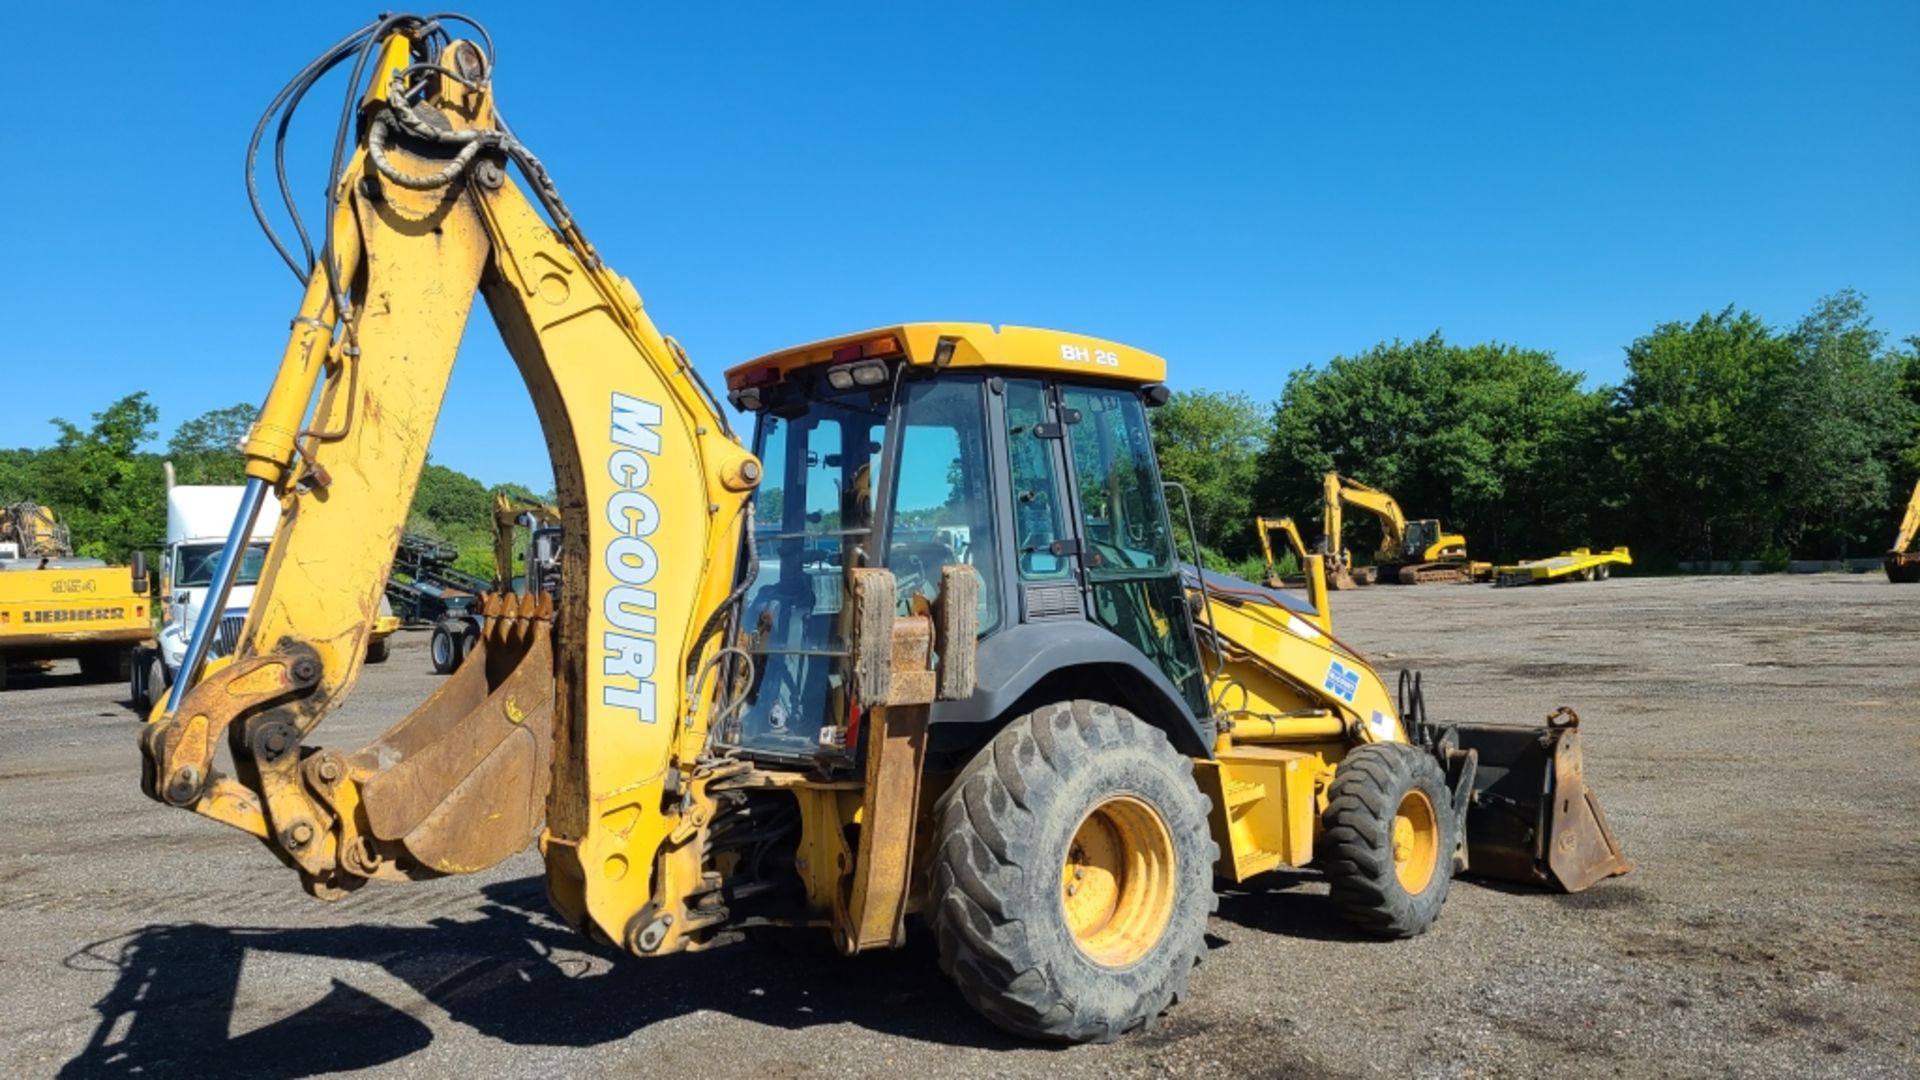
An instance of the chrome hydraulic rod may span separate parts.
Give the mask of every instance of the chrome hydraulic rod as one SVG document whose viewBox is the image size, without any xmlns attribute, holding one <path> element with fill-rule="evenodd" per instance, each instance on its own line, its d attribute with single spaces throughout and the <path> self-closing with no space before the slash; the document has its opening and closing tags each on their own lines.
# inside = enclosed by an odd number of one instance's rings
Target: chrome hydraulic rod
<svg viewBox="0 0 1920 1080">
<path fill-rule="evenodd" d="M 180 667 L 167 700 L 167 714 L 171 716 L 197 679 L 211 646 L 214 629 L 220 619 L 242 562 L 244 553 L 266 493 L 266 481 L 251 476 L 246 482 L 234 523 L 222 549 Z"/>
</svg>

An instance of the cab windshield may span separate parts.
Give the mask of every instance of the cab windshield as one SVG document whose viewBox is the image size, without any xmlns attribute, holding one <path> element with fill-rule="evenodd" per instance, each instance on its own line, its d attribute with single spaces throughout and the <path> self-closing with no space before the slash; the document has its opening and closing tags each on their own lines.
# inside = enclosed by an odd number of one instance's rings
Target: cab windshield
<svg viewBox="0 0 1920 1080">
<path fill-rule="evenodd" d="M 1409 556 L 1422 557 L 1427 549 L 1439 541 L 1439 526 L 1437 520 L 1417 520 L 1408 523 L 1405 532 L 1405 550 Z"/>
<path fill-rule="evenodd" d="M 175 588 L 205 587 L 211 582 L 223 545 L 216 543 L 183 544 L 176 551 L 172 577 Z M 269 546 L 266 541 L 254 541 L 243 550 L 236 585 L 257 585 Z"/>
<path fill-rule="evenodd" d="M 873 535 L 875 478 L 885 438 L 888 386 L 833 391 L 820 382 L 811 394 L 790 398 L 759 416 L 754 450 L 761 459 L 764 477 L 754 496 L 757 572 L 746 602 L 746 627 L 755 664 L 754 683 L 734 734 L 740 744 L 762 752 L 810 756 L 819 750 L 822 722 L 845 717 L 849 706 L 843 662 L 846 648 L 841 617 L 846 570 L 878 563 Z"/>
<path fill-rule="evenodd" d="M 982 636 L 999 627 L 1002 610 L 996 575 L 999 530 L 992 496 L 984 382 L 963 374 L 923 380 L 906 373 L 882 386 L 789 391 L 759 417 L 756 444 L 765 477 L 754 495 L 757 573 L 746 602 L 746 626 L 756 677 L 729 741 L 758 754 L 808 756 L 836 752 L 853 716 L 843 615 L 850 568 L 884 567 L 894 574 L 898 615 L 907 615 L 939 601 L 945 567 L 972 566 L 980 577 L 976 623 Z"/>
</svg>

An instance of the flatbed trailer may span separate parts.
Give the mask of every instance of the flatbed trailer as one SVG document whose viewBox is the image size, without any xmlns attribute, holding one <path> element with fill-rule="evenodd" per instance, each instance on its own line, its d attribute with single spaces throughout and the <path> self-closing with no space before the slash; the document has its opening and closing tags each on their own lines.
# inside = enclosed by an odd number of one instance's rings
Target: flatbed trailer
<svg viewBox="0 0 1920 1080">
<path fill-rule="evenodd" d="M 1622 546 L 1607 551 L 1593 552 L 1586 548 L 1577 548 L 1553 557 L 1500 566 L 1495 571 L 1495 585 L 1506 586 L 1544 584 L 1560 581 L 1583 581 L 1604 580 L 1609 577 L 1613 566 L 1626 566 L 1632 563 L 1629 548 Z"/>
</svg>

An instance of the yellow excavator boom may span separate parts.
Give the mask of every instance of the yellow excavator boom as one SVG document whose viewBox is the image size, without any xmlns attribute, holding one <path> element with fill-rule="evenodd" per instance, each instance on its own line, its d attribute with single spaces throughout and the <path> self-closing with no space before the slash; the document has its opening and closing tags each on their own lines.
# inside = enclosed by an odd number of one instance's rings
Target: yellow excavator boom
<svg viewBox="0 0 1920 1080">
<path fill-rule="evenodd" d="M 504 593 L 513 591 L 515 539 L 519 525 L 525 524 L 532 528 L 559 527 L 562 520 L 559 509 L 551 504 L 512 497 L 503 492 L 496 492 L 494 496 L 494 555 L 497 591 Z"/>
<path fill-rule="evenodd" d="M 1920 553 L 1910 550 L 1920 532 L 1920 481 L 1917 481 L 1914 491 L 1905 509 L 1901 523 L 1896 532 L 1893 543 L 1885 559 L 1885 569 L 1890 581 L 1896 583 L 1909 583 L 1920 582 Z"/>
<path fill-rule="evenodd" d="M 1396 501 L 1389 494 L 1334 472 L 1328 472 L 1323 479 L 1323 513 L 1329 545 L 1338 544 L 1343 524 L 1342 505 L 1351 504 L 1367 511 L 1378 519 L 1382 527 L 1381 554 L 1390 556 L 1386 561 L 1398 560 L 1405 541 L 1407 519 Z"/>
<path fill-rule="evenodd" d="M 1270 537 L 1273 532 L 1280 532 L 1286 539 L 1291 550 L 1295 554 L 1297 566 L 1304 572 L 1309 553 L 1303 538 L 1291 517 L 1272 518 L 1256 517 L 1256 533 L 1262 551 L 1266 583 L 1270 587 L 1280 587 L 1282 582 Z"/>
</svg>

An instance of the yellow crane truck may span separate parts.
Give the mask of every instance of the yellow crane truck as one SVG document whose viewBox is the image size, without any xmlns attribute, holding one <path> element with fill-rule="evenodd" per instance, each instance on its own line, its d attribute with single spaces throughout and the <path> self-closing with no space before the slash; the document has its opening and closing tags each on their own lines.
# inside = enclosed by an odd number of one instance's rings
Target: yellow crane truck
<svg viewBox="0 0 1920 1080">
<path fill-rule="evenodd" d="M 78 660 L 82 677 L 94 682 L 126 678 L 133 649 L 152 633 L 145 556 L 137 552 L 131 567 L 110 565 L 101 560 L 74 556 L 66 527 L 47 508 L 28 501 L 0 507 L 0 690 L 6 687 L 11 666 L 71 658 Z"/>
<path fill-rule="evenodd" d="M 727 395 L 754 422 L 749 450 L 683 353 L 587 240 L 543 167 L 500 119 L 488 44 L 451 37 L 453 15 L 379 18 L 322 55 L 275 102 L 297 101 L 320 73 L 347 61 L 372 87 L 347 105 L 361 135 L 328 179 L 327 219 L 298 310 L 280 368 L 245 446 L 249 493 L 233 534 L 270 498 L 283 510 L 237 649 L 207 662 L 200 627 L 169 699 L 156 705 L 141 739 L 146 794 L 252 834 L 322 898 L 368 884 L 477 871 L 538 842 L 553 908 L 586 935 L 643 957 L 710 948 L 756 927 L 814 927 L 848 953 L 901 945 L 910 913 L 929 924 L 943 966 L 980 1014 L 1026 1037 L 1109 1040 L 1147 1025 L 1180 994 L 1200 953 L 1216 882 L 1316 865 L 1338 911 L 1371 934 L 1417 935 L 1437 916 L 1457 870 L 1575 890 L 1627 868 L 1582 779 L 1576 722 L 1563 715 L 1542 729 L 1449 725 L 1429 719 L 1415 681 L 1394 689 L 1332 632 L 1316 557 L 1307 600 L 1182 567 L 1149 436 L 1148 410 L 1168 397 L 1159 356 L 1082 334 L 966 323 L 896 325 L 784 350 L 729 370 Z M 319 746 L 314 730 L 351 688 L 476 291 L 518 363 L 552 449 L 565 568 L 558 594 L 489 595 L 480 652 L 405 720 L 357 752 Z M 236 769 L 215 770 L 223 742 Z"/>
</svg>

